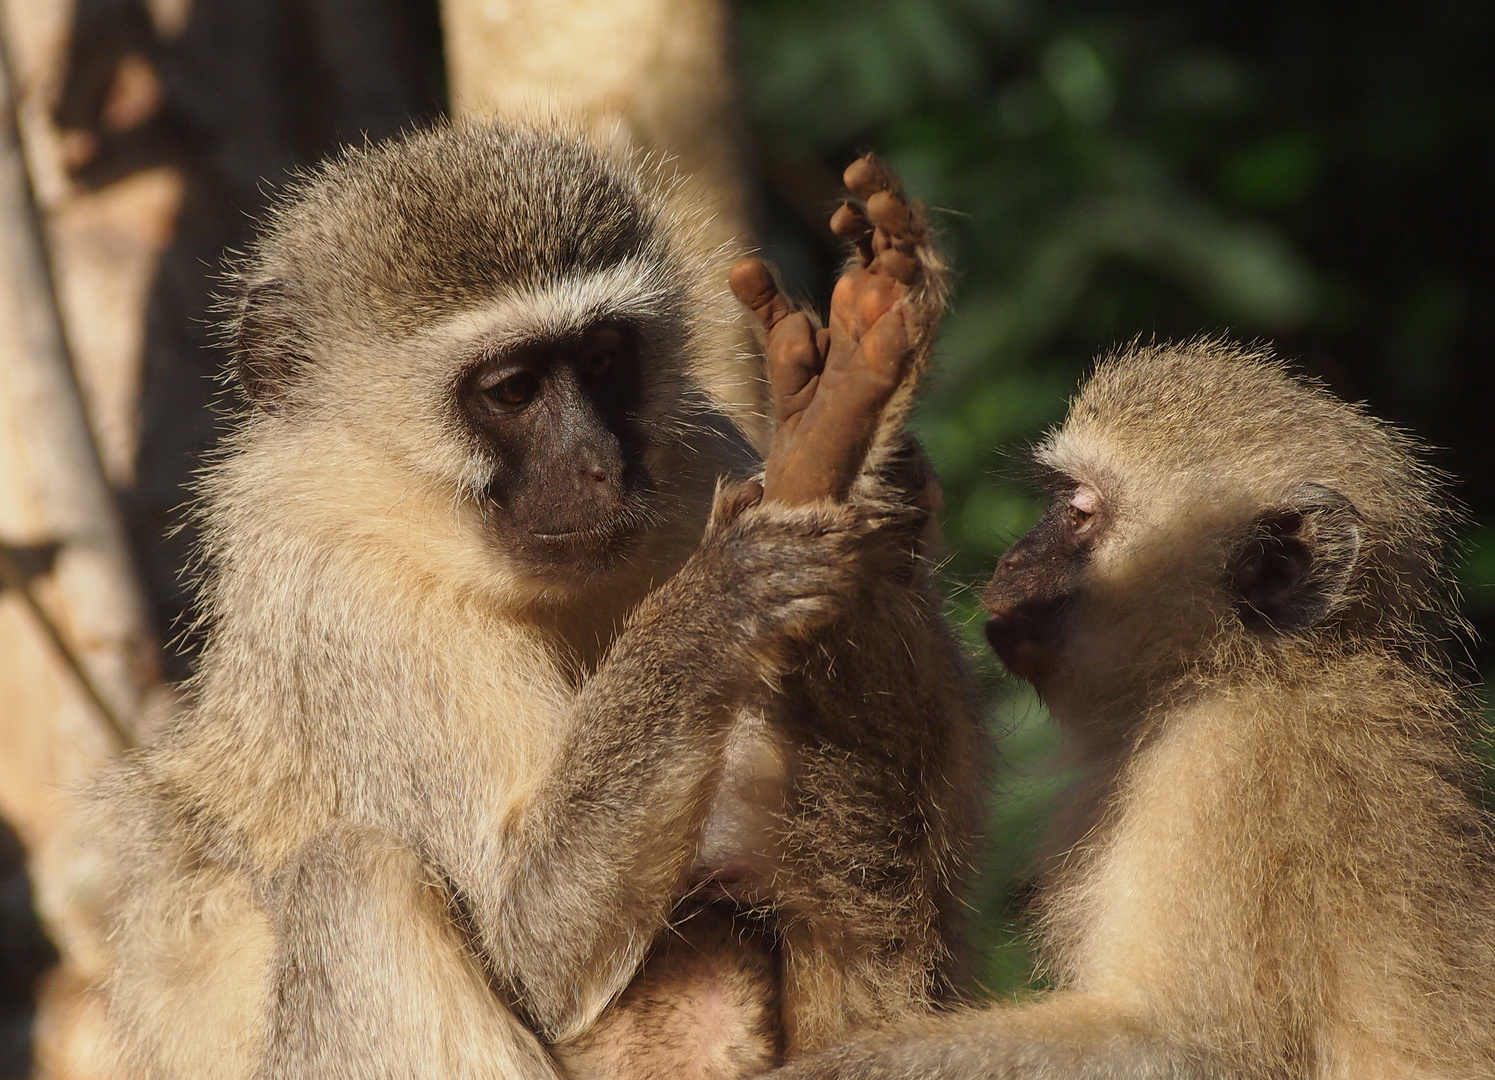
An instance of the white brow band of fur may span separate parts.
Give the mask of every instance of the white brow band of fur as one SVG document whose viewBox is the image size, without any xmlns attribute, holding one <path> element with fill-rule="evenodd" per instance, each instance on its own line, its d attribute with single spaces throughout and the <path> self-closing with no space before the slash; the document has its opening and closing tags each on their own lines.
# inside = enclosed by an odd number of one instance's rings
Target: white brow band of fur
<svg viewBox="0 0 1495 1080">
<path fill-rule="evenodd" d="M 653 319 L 665 316 L 678 307 L 682 297 L 665 283 L 654 264 L 633 258 L 598 271 L 568 277 L 503 296 L 484 309 L 459 316 L 453 329 L 470 327 L 485 335 L 485 345 L 501 350 L 516 348 L 533 341 L 551 339 L 584 330 L 600 320 L 611 318 Z"/>
</svg>

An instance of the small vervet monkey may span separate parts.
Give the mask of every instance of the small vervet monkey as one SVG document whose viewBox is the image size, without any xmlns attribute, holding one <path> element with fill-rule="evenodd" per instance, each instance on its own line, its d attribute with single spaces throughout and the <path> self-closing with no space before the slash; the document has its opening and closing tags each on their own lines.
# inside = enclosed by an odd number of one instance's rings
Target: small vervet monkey
<svg viewBox="0 0 1495 1080">
<path fill-rule="evenodd" d="M 1064 858 L 1039 898 L 1045 961 L 1058 988 L 1022 1005 L 973 1010 L 864 1040 L 785 1069 L 776 1077 L 851 1080 L 1183 1080 L 1470 1080 L 1495 1076 L 1495 848 L 1467 744 L 1478 714 L 1441 653 L 1442 637 L 1459 626 L 1441 553 L 1451 519 L 1436 476 L 1412 439 L 1288 372 L 1266 352 L 1203 341 L 1135 349 L 1102 362 L 1036 457 L 1052 502 L 1038 525 L 1005 554 L 985 595 L 990 642 L 1012 671 L 1034 683 L 1092 771 L 1069 818 Z"/>
<path fill-rule="evenodd" d="M 240 268 L 231 333 L 237 379 L 252 406 L 203 484 L 205 650 L 182 717 L 102 782 L 100 804 L 119 877 L 109 994 L 124 1061 L 151 1077 L 370 1078 L 736 1077 L 929 1007 L 945 989 L 950 924 L 979 790 L 969 680 L 915 550 L 927 485 L 897 424 L 943 302 L 918 213 L 873 164 L 868 219 L 846 229 L 872 253 L 852 269 L 855 318 L 834 325 L 812 377 L 874 391 L 778 408 L 828 450 L 833 476 L 771 458 L 765 485 L 720 482 L 761 467 L 713 393 L 709 330 L 732 314 L 721 270 L 695 261 L 690 231 L 648 171 L 556 126 L 442 128 L 347 153 L 296 185 Z"/>
</svg>

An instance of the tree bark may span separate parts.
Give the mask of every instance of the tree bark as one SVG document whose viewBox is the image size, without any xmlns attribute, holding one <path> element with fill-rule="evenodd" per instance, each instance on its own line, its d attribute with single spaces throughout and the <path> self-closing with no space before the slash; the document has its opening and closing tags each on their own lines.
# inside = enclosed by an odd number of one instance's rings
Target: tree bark
<svg viewBox="0 0 1495 1080">
<path fill-rule="evenodd" d="M 130 268 L 106 263 L 93 274 L 56 275 L 18 126 L 20 73 L 37 71 L 40 52 L 55 36 L 55 8 L 11 0 L 0 9 L 0 545 L 0 781 L 0 815 L 14 827 L 27 851 L 37 911 L 62 960 L 46 979 L 38 1017 L 37 1074 L 68 1078 L 104 1075 L 98 1053 L 99 1005 L 88 986 L 99 975 L 95 867 L 83 845 L 75 798 L 79 784 L 130 742 L 158 683 L 158 650 L 85 405 L 59 306 L 59 295 L 70 292 L 88 311 L 76 336 L 94 343 L 93 401 L 100 428 L 123 443 L 130 405 L 116 354 L 119 328 L 106 323 L 112 314 L 137 304 L 130 285 L 144 283 L 109 274 Z M 71 248 L 120 240 L 110 232 L 110 207 L 93 206 L 64 225 Z"/>
</svg>

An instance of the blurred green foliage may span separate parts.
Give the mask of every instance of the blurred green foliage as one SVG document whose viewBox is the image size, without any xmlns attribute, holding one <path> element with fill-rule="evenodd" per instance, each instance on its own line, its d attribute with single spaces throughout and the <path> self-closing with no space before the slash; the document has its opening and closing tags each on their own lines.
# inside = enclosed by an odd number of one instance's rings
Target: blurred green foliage
<svg viewBox="0 0 1495 1080">
<path fill-rule="evenodd" d="M 1067 395 L 1094 356 L 1131 339 L 1225 333 L 1240 339 L 1269 339 L 1344 396 L 1362 400 L 1443 448 L 1438 463 L 1465 482 L 1455 490 L 1472 511 L 1464 574 L 1476 623 L 1495 623 L 1495 448 L 1485 414 L 1495 401 L 1495 92 L 1495 5 L 1443 0 L 1364 7 L 1272 0 L 1260 4 L 975 0 L 740 0 L 740 33 L 755 142 L 762 165 L 765 246 L 794 287 L 823 299 L 839 255 L 820 221 L 833 204 L 840 167 L 867 148 L 888 157 L 936 214 L 960 277 L 954 309 L 943 336 L 936 375 L 916 424 L 946 487 L 952 605 L 970 629 L 980 626 L 974 595 L 1002 549 L 1037 517 L 1038 502 L 1022 480 L 1022 448 L 1064 414 Z M 1018 915 L 1045 818 L 1063 779 L 1056 738 L 1032 694 L 988 671 L 993 722 L 1004 758 L 977 898 L 982 984 L 994 996 L 1020 991 L 1031 978 Z"/>
</svg>

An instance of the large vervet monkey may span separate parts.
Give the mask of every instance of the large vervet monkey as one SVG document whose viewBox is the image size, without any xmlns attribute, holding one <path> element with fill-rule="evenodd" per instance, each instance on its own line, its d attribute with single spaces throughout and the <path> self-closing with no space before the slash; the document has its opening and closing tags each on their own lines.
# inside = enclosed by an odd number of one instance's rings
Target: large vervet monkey
<svg viewBox="0 0 1495 1080">
<path fill-rule="evenodd" d="M 1033 682 L 1093 773 L 1071 813 L 1067 855 L 1040 898 L 1045 958 L 1059 988 L 1026 1005 L 973 1011 L 851 1045 L 777 1075 L 848 1080 L 1033 1080 L 1207 1078 L 1238 1080 L 1470 1080 L 1495 1076 L 1495 850 L 1466 747 L 1478 714 L 1441 653 L 1441 636 L 1458 627 L 1441 553 L 1451 515 L 1413 440 L 1289 373 L 1268 353 L 1207 341 L 1136 349 L 1103 362 L 1036 456 L 1052 501 L 1038 525 L 1007 552 L 985 594 L 989 639 L 1011 670 Z"/>
<path fill-rule="evenodd" d="M 921 222 L 882 171 L 864 163 L 862 188 L 890 232 L 846 210 L 839 220 L 864 251 L 816 357 L 775 346 L 775 372 L 860 388 L 837 417 L 834 395 L 779 404 L 797 435 L 830 447 L 832 470 L 795 483 L 717 485 L 760 466 L 713 398 L 699 344 L 730 310 L 723 269 L 697 262 L 689 233 L 648 171 L 552 126 L 438 129 L 346 154 L 297 185 L 242 266 L 232 335 L 238 379 L 253 406 L 203 484 L 205 651 L 183 718 L 107 778 L 102 798 L 121 872 L 110 995 L 126 1059 L 152 1077 L 374 1077 L 737 1076 L 928 1007 L 943 991 L 948 923 L 975 810 L 975 733 L 964 667 L 915 554 L 921 486 L 910 445 L 897 426 L 943 299 Z M 754 262 L 737 279 L 763 285 Z"/>
</svg>

